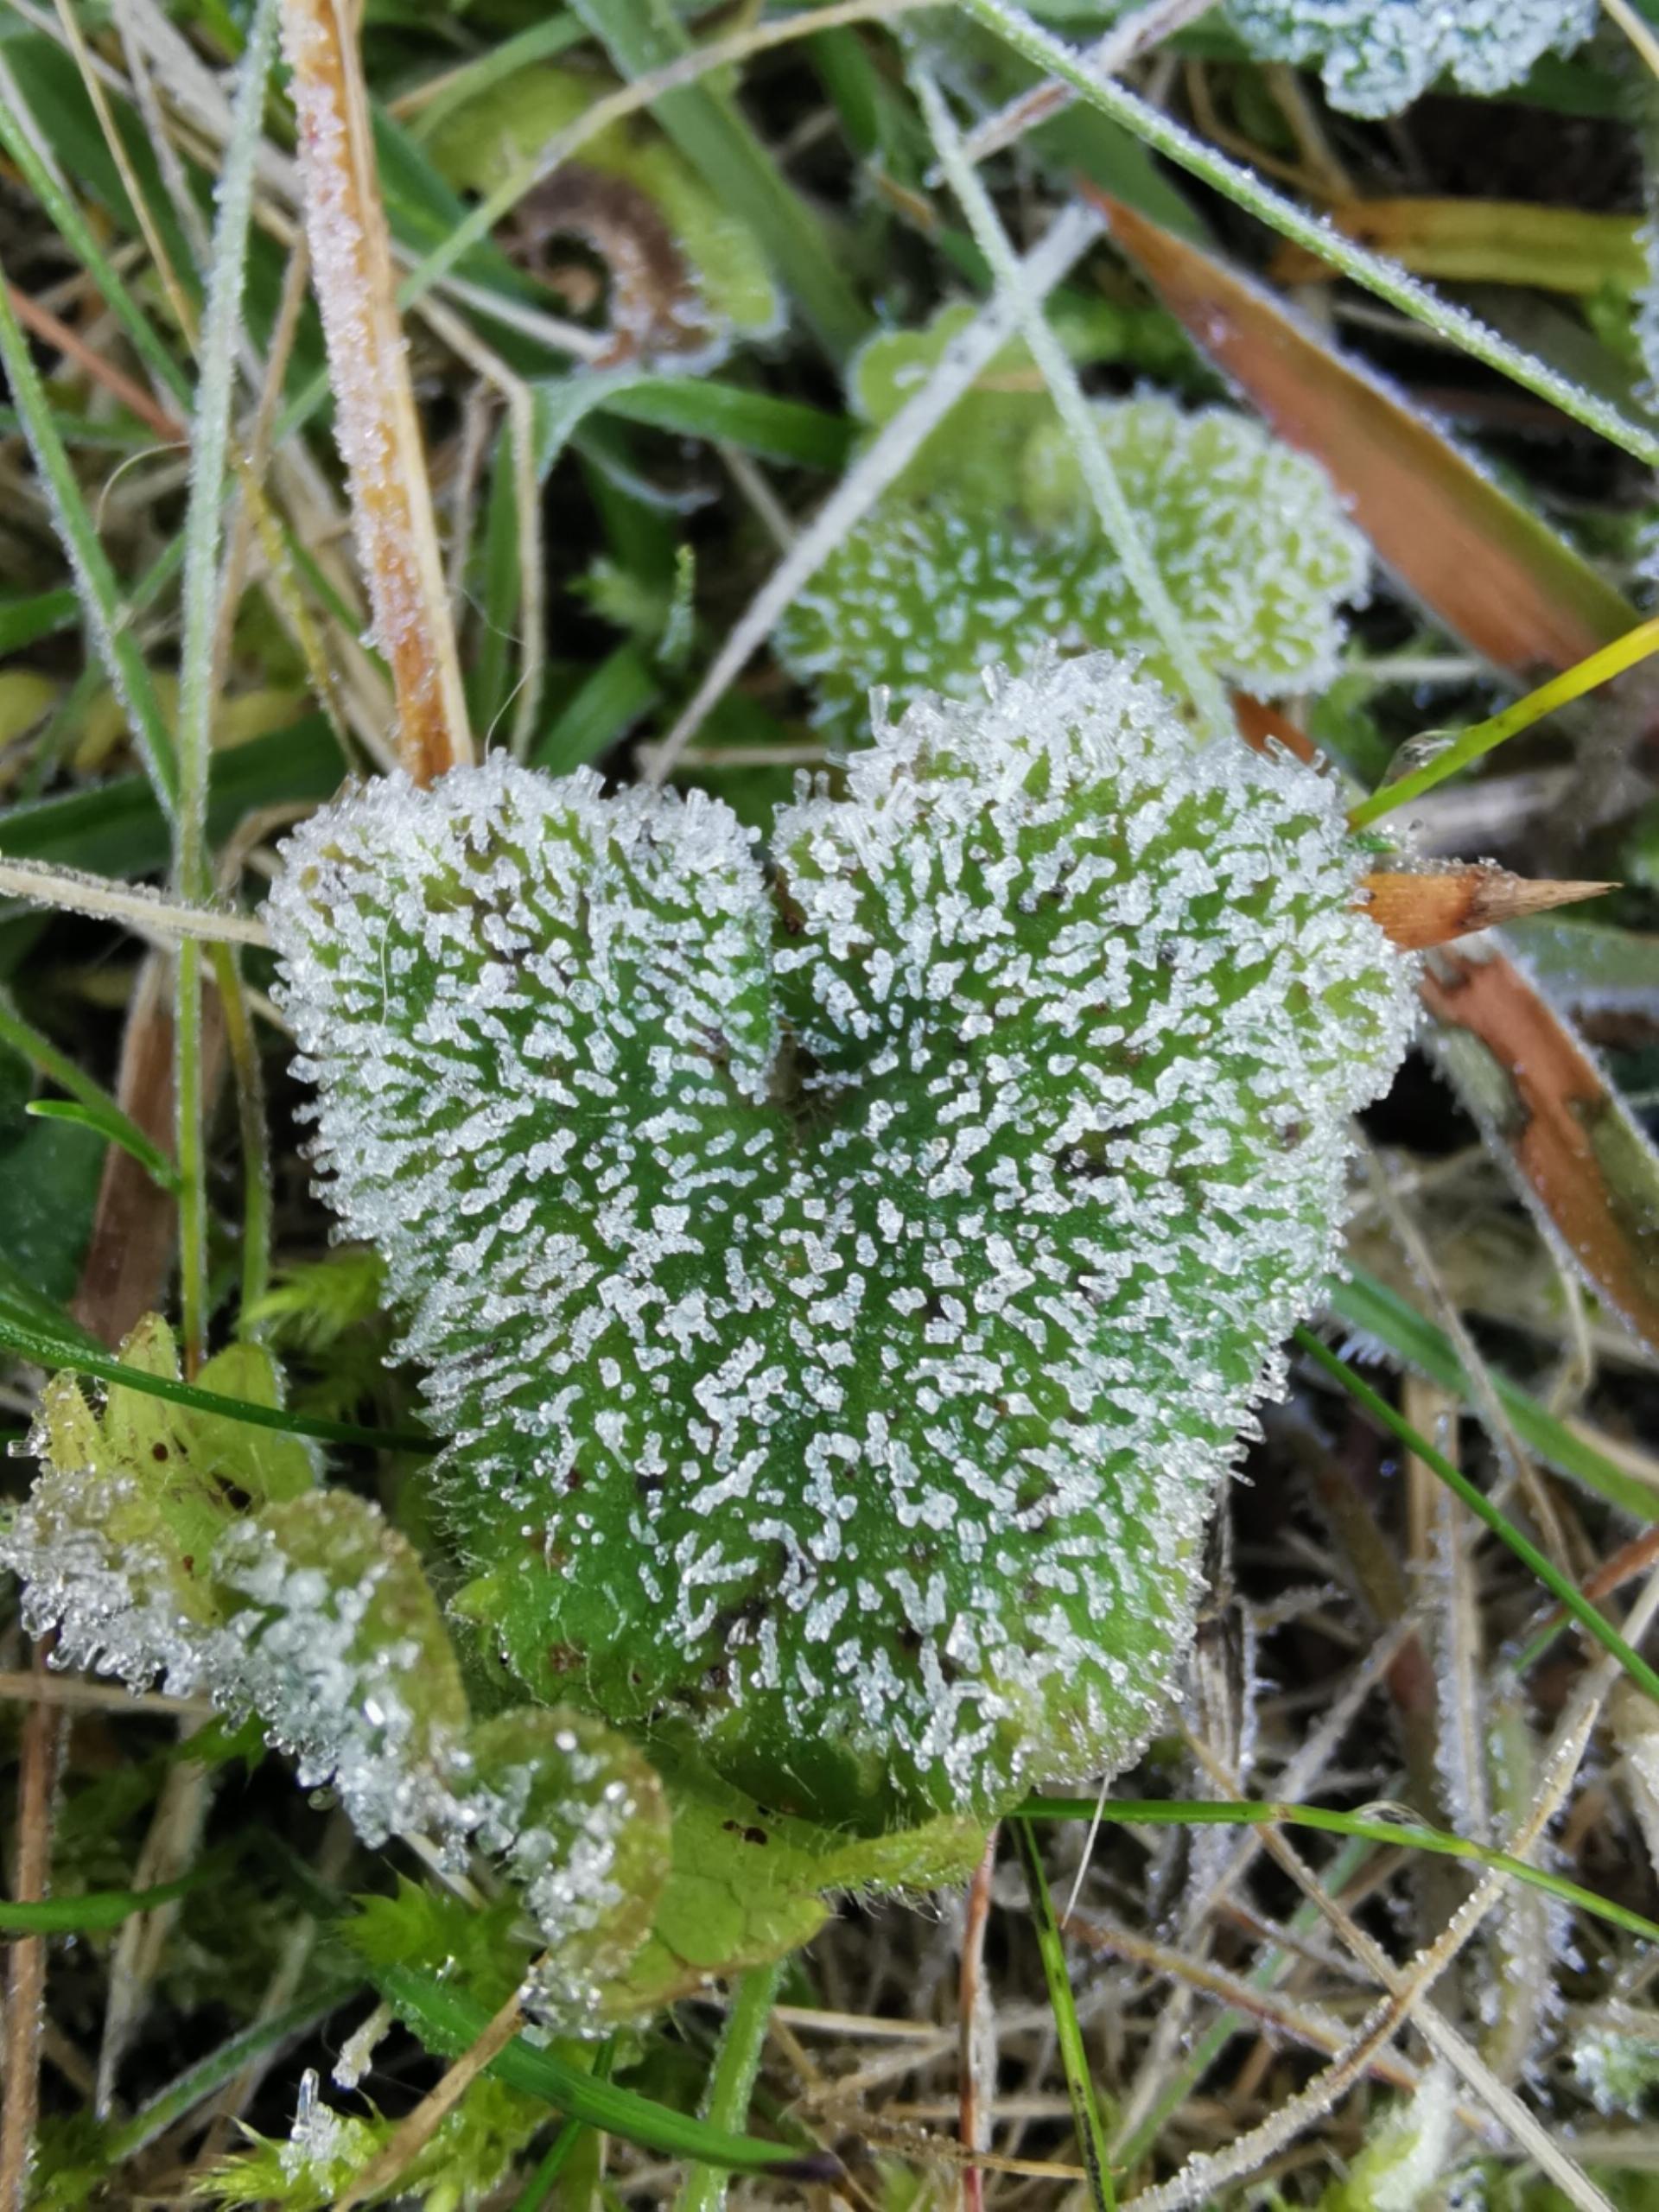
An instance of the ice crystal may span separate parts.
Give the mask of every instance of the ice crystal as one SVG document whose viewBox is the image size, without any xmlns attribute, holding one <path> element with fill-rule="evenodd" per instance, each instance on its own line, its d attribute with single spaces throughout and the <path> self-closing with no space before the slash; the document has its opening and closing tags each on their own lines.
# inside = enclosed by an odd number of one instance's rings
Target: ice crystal
<svg viewBox="0 0 1659 2212">
<path fill-rule="evenodd" d="M 69 1377 L 48 1383 L 32 1446 L 42 1465 L 33 1491 L 0 1539 L 0 1561 L 24 1580 L 23 1617 L 34 1633 L 57 1629 L 59 1664 L 98 1667 L 137 1687 L 160 1677 L 174 1694 L 206 1694 L 231 1715 L 257 1714 L 272 1741 L 295 1757 L 302 1783 L 331 1785 L 365 1841 L 419 1833 L 454 1866 L 481 1851 L 517 1883 L 547 1948 L 532 1996 L 564 2028 L 596 2025 L 604 1986 L 643 1939 L 667 1867 L 666 1816 L 658 1781 L 638 1752 L 585 1714 L 539 1709 L 473 1724 L 449 1637 L 415 1552 L 368 1502 L 344 1491 L 317 1491 L 305 1448 L 117 1388 L 100 1417 Z M 272 1402 L 275 1380 L 265 1354 L 240 1345 L 202 1371 L 209 1388 L 239 1380 L 246 1394 Z M 176 1376 L 176 1355 L 164 1325 L 150 1319 L 123 1349 L 128 1363 Z"/>
<path fill-rule="evenodd" d="M 1650 2113 L 1659 2085 L 1659 2014 L 1624 2002 L 1614 2002 L 1583 2016 L 1572 2028 L 1569 2043 L 1572 2068 L 1579 2086 L 1603 2115 L 1642 2119 Z"/>
<path fill-rule="evenodd" d="M 845 798 L 805 790 L 776 822 L 771 880 L 732 815 L 707 797 L 543 779 L 496 756 L 423 792 L 394 778 L 343 798 L 297 832 L 269 910 L 304 1074 L 319 1085 L 317 1160 L 349 1232 L 379 1249 L 446 1446 L 437 1479 L 473 1579 L 460 1607 L 490 1625 L 529 1691 L 684 1742 L 763 1803 L 869 1830 L 940 1809 L 994 1809 L 1032 1782 L 1116 1764 L 1145 1737 L 1188 1638 L 1203 1522 L 1253 1399 L 1278 1378 L 1274 1345 L 1316 1297 L 1341 1211 L 1346 1116 L 1386 1083 L 1408 1033 L 1409 969 L 1355 902 L 1363 867 L 1332 787 L 1306 769 L 1230 747 L 1197 751 L 1160 694 L 1105 656 L 1044 665 L 972 710 L 928 699 L 854 758 Z"/>
<path fill-rule="evenodd" d="M 987 667 L 1027 668 L 1048 650 L 1137 649 L 1161 673 L 1156 635 L 1100 524 L 1056 411 L 1017 346 L 999 359 L 867 522 L 843 542 L 787 613 L 776 638 L 780 658 L 814 689 L 816 721 L 838 736 L 856 734 L 877 686 L 901 705 L 929 688 L 969 699 Z M 1320 469 L 1244 417 L 1221 407 L 1188 414 L 1160 397 L 1100 404 L 1093 418 L 1160 573 L 1198 652 L 1227 678 L 1269 696 L 1328 678 L 1342 636 L 1338 607 L 1364 588 L 1368 554 Z M 874 341 L 854 374 L 858 403 L 878 423 L 905 394 L 906 384 L 957 327 L 948 315 L 925 334 L 894 334 Z"/>
<path fill-rule="evenodd" d="M 1325 92 L 1333 105 L 1358 115 L 1377 117 L 1397 113 L 1446 74 L 1465 92 L 1491 96 L 1520 82 L 1548 50 L 1567 51 L 1590 36 L 1597 18 L 1596 0 L 1227 0 L 1227 11 L 1251 48 L 1266 58 L 1306 65 L 1320 63 Z"/>
</svg>

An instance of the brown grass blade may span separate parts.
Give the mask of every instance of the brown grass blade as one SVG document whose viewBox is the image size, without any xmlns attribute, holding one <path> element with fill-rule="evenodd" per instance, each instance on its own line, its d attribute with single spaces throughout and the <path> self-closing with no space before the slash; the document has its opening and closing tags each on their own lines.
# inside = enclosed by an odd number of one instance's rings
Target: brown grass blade
<svg viewBox="0 0 1659 2212">
<path fill-rule="evenodd" d="M 1490 864 L 1477 864 L 1437 871 L 1374 873 L 1364 878 L 1368 910 L 1393 943 L 1403 950 L 1426 950 L 1495 925 L 1599 895 L 1618 887 L 1605 883 L 1526 879 Z"/>
<path fill-rule="evenodd" d="M 366 96 L 347 0 L 283 0 L 283 41 L 291 69 L 314 284 L 323 319 L 340 449 L 346 463 L 358 547 L 373 608 L 375 638 L 391 670 L 397 714 L 399 760 L 420 784 L 472 758 L 472 746 L 425 464 L 395 294 L 388 232 L 378 188 Z"/>
<path fill-rule="evenodd" d="M 1497 665 L 1521 675 L 1570 666 L 1636 626 L 1636 613 L 1584 560 L 1503 493 L 1384 387 L 1315 341 L 1264 291 L 1122 203 L 1079 180 L 1078 190 L 1103 209 L 1120 245 L 1131 255 L 1164 304 L 1287 442 L 1319 460 L 1351 502 L 1356 519 L 1392 571 L 1442 622 Z"/>
<path fill-rule="evenodd" d="M 1461 1096 L 1472 1109 L 1536 1216 L 1603 1298 L 1648 1344 L 1659 1349 L 1659 1158 L 1573 1031 L 1519 969 L 1503 955 L 1480 958 L 1445 948 L 1431 955 L 1422 986 L 1423 1001 L 1440 1026 L 1436 1051 Z"/>
</svg>

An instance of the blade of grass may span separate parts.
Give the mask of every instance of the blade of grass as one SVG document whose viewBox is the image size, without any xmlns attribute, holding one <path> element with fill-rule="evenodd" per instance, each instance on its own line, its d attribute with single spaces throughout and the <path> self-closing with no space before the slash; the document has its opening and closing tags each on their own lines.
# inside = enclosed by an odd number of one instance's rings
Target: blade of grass
<svg viewBox="0 0 1659 2212">
<path fill-rule="evenodd" d="M 734 2171 L 770 2173 L 782 2179 L 831 2182 L 840 2171 L 839 2163 L 828 2154 L 805 2156 L 788 2146 L 726 2132 L 582 2070 L 518 2037 L 507 2044 L 486 2069 L 507 2085 L 543 2099 L 570 2120 L 579 2120 L 658 2155 L 688 2159 Z M 489 2022 L 488 2010 L 462 1991 L 411 1968 L 392 1966 L 372 1968 L 372 1981 L 405 2022 L 438 2056 L 455 2056 L 474 2044 Z"/>
<path fill-rule="evenodd" d="M 243 2072 L 251 2060 L 277 2045 L 315 2028 L 353 1993 L 356 1984 L 342 1981 L 324 1993 L 312 1993 L 251 2025 L 190 2066 L 106 2139 L 105 2147 L 111 2173 L 149 2145 Z"/>
<path fill-rule="evenodd" d="M 1364 1269 L 1350 1262 L 1344 1278 L 1326 1283 L 1325 1309 L 1351 1327 L 1382 1343 L 1411 1367 L 1468 1402 L 1472 1402 L 1472 1389 L 1448 1338 L 1410 1304 Z M 1642 1521 L 1659 1517 L 1659 1493 L 1627 1473 L 1574 1429 L 1549 1412 L 1538 1400 L 1493 1369 L 1491 1382 L 1510 1422 L 1526 1446 L 1540 1459 Z"/>
<path fill-rule="evenodd" d="M 545 2153 L 530 2175 L 511 2208 L 511 2212 L 542 2212 L 585 2130 L 582 2122 L 567 2121 L 560 2127 Z"/>
<path fill-rule="evenodd" d="M 1066 2084 L 1094 2212 L 1112 2212 L 1116 2203 L 1109 2138 L 1099 2108 L 1071 1989 L 1061 1932 L 1035 1837 L 1024 1808 L 1007 1822 L 1024 1873 Z"/>
<path fill-rule="evenodd" d="M 127 717 L 158 800 L 170 821 L 177 814 L 180 776 L 175 748 L 141 650 L 129 626 L 129 614 L 52 414 L 24 333 L 12 308 L 5 283 L 0 279 L 0 358 L 54 520 L 69 561 L 88 629 Z"/>
<path fill-rule="evenodd" d="M 86 271 L 153 378 L 175 402 L 181 418 L 188 416 L 192 397 L 190 382 L 101 246 L 92 227 L 44 160 L 32 130 L 28 110 L 9 72 L 3 81 L 12 98 L 0 98 L 0 143 L 82 270 Z"/>
<path fill-rule="evenodd" d="M 0 1044 L 10 1047 L 50 1081 L 59 1085 L 86 1109 L 115 1122 L 130 1122 L 112 1096 L 81 1069 L 74 1060 L 57 1048 L 47 1036 L 21 1015 L 4 993 L 0 991 Z"/>
<path fill-rule="evenodd" d="M 129 774 L 89 788 L 72 790 L 0 810 L 0 855 L 108 879 L 137 878 L 165 866 L 169 849 L 166 823 L 147 778 Z M 217 762 L 209 803 L 209 836 L 214 840 L 227 835 L 245 815 L 272 806 L 325 800 L 340 784 L 342 760 L 323 716 L 313 714 L 284 729 L 232 748 Z"/>
<path fill-rule="evenodd" d="M 1659 1675 L 1634 1650 L 1602 1612 L 1541 1553 L 1474 1484 L 1308 1328 L 1300 1325 L 1294 1333 L 1297 1346 L 1377 1421 L 1423 1462 L 1545 1586 L 1572 1616 L 1655 1701 L 1659 1703 Z"/>
<path fill-rule="evenodd" d="M 84 1128 L 105 1144 L 116 1144 L 138 1162 L 160 1188 L 176 1197 L 180 1183 L 177 1172 L 164 1153 L 111 1101 L 90 1104 L 76 1100 L 35 1100 L 25 1109 L 31 1116 L 64 1122 Z"/>
<path fill-rule="evenodd" d="M 1435 756 L 1408 773 L 1382 785 L 1349 812 L 1352 829 L 1363 829 L 1425 794 L 1539 721 L 1659 652 L 1659 618 L 1642 623 L 1622 638 L 1586 658 L 1498 713 L 1460 730 Z"/>
<path fill-rule="evenodd" d="M 217 1873 L 217 1868 L 203 1865 L 181 1878 L 142 1890 L 108 1891 L 27 1901 L 0 1901 L 0 1934 L 11 1936 L 78 1935 L 106 1932 L 134 1916 L 185 1896 Z"/>
<path fill-rule="evenodd" d="M 133 1368 L 109 1355 L 88 1348 L 84 1340 L 39 1324 L 31 1325 L 0 1308 L 0 1347 L 31 1363 L 53 1371 L 66 1371 L 251 1426 L 340 1445 L 430 1456 L 442 1446 L 423 1431 L 378 1429 L 263 1405 Z"/>
<path fill-rule="evenodd" d="M 0 861 L 0 893 L 46 905 L 60 911 L 83 913 L 117 922 L 145 936 L 168 941 L 234 940 L 264 945 L 269 941 L 263 925 L 250 918 L 182 903 L 141 887 L 103 881 L 92 876 L 47 868 L 38 863 Z"/>
<path fill-rule="evenodd" d="M 1397 266 L 1346 239 L 1114 79 L 1096 76 L 1080 55 L 1006 0 L 959 0 L 959 3 L 1008 43 L 1161 155 L 1414 320 L 1648 464 L 1659 464 L 1659 435 L 1507 341 L 1465 310 L 1441 298 Z"/>
<path fill-rule="evenodd" d="M 193 420 L 191 489 L 185 519 L 178 732 L 179 808 L 175 827 L 175 881 L 184 899 L 204 904 L 213 888 L 207 830 L 213 710 L 217 690 L 215 642 L 220 623 L 220 549 L 232 410 L 251 219 L 256 159 L 262 135 L 267 81 L 274 54 L 277 0 L 255 0 L 218 190 L 218 209 L 199 352 L 199 378 Z M 201 952 L 198 941 L 187 937 L 179 944 L 176 971 L 175 1085 L 181 1331 L 187 1372 L 194 1374 L 205 1352 L 207 1322 L 207 1211 L 203 1098 Z"/>
<path fill-rule="evenodd" d="M 1075 461 L 1092 498 L 1103 535 L 1113 548 L 1141 607 L 1192 702 L 1212 733 L 1230 732 L 1233 721 L 1223 687 L 1190 639 L 1135 514 L 1132 511 L 1074 368 L 1039 304 L 1022 291 L 1017 259 L 988 194 L 963 154 L 962 142 L 944 99 L 929 72 L 916 65 L 911 77 L 942 166 L 1000 290 L 1014 300 L 1020 330 L 1070 439 Z"/>
<path fill-rule="evenodd" d="M 1649 1942 L 1659 1941 L 1659 1925 L 1629 1908 L 1511 1854 L 1427 1826 L 1294 1802 L 1267 1801 L 1136 1801 L 1033 1796 L 1023 1802 L 1019 1816 L 1023 1822 L 1044 1820 L 1093 1821 L 1123 1826 L 1294 1826 L 1387 1846 L 1461 1859 L 1500 1872 Z"/>
</svg>

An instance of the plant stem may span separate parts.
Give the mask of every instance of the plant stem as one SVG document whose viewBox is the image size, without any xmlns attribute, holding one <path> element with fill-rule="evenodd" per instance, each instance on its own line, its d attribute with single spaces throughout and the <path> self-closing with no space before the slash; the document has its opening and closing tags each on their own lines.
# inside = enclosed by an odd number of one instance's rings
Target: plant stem
<svg viewBox="0 0 1659 2212">
<path fill-rule="evenodd" d="M 739 2133 L 745 2126 L 783 1967 L 779 1961 L 748 1969 L 735 1983 L 731 2003 L 699 2113 L 702 2120 L 728 2133 Z M 723 2171 L 699 2164 L 688 2166 L 677 2200 L 677 2212 L 721 2212 L 726 2199 L 728 2176 Z"/>
<path fill-rule="evenodd" d="M 1438 1476 L 1492 1532 L 1549 1588 L 1554 1597 L 1655 1701 L 1659 1704 L 1659 1675 L 1638 1655 L 1594 1605 L 1458 1469 L 1305 1325 L 1294 1332 L 1298 1346 Z"/>
</svg>

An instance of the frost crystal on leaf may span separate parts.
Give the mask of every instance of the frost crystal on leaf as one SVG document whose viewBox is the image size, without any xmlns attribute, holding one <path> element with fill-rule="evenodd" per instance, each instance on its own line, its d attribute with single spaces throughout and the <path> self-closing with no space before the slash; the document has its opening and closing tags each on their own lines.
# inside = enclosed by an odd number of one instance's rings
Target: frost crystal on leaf
<svg viewBox="0 0 1659 2212">
<path fill-rule="evenodd" d="M 391 779 L 335 804 L 296 834 L 269 910 L 304 1071 L 319 1085 L 317 1160 L 347 1228 L 380 1249 L 442 1435 L 442 1493 L 474 1577 L 459 1606 L 492 1626 L 530 1692 L 686 1742 L 760 1802 L 861 1828 L 1007 1803 L 1031 1783 L 1119 1764 L 1146 1734 L 1188 1637 L 1203 1521 L 1282 1332 L 1315 1301 L 1341 1210 L 1346 1116 L 1386 1084 L 1408 1033 L 1411 969 L 1355 903 L 1363 868 L 1332 787 L 1306 770 L 1228 747 L 1198 752 L 1160 693 L 1104 656 L 1045 665 L 973 710 L 928 699 L 853 759 L 846 798 L 806 791 L 777 821 L 770 883 L 738 823 L 709 798 L 544 780 L 497 757 L 422 791 Z"/>
<path fill-rule="evenodd" d="M 1066 434 L 1021 348 L 1013 346 L 933 436 L 874 514 L 841 544 L 785 616 L 775 641 L 784 664 L 814 689 L 817 721 L 840 738 L 861 734 L 871 691 L 880 686 L 900 707 L 931 688 L 963 699 L 978 697 L 984 669 L 1029 667 L 1052 648 L 1135 650 L 1161 675 L 1156 633 L 1101 529 Z M 1321 469 L 1243 416 L 1220 407 L 1188 414 L 1163 399 L 1147 397 L 1096 406 L 1093 418 L 1160 575 L 1197 652 L 1226 678 L 1267 696 L 1328 679 L 1341 641 L 1340 604 L 1363 592 L 1370 556 Z M 853 373 L 855 398 L 879 423 L 960 325 L 949 313 L 925 333 L 892 334 L 872 342 Z"/>
<path fill-rule="evenodd" d="M 1591 35 L 1599 13 L 1594 0 L 1227 0 L 1227 12 L 1251 48 L 1262 57 L 1303 65 L 1320 63 L 1325 92 L 1333 105 L 1356 114 L 1377 117 L 1397 113 L 1446 74 L 1468 93 L 1492 95 L 1520 82 L 1548 50 L 1568 51 Z"/>
</svg>

